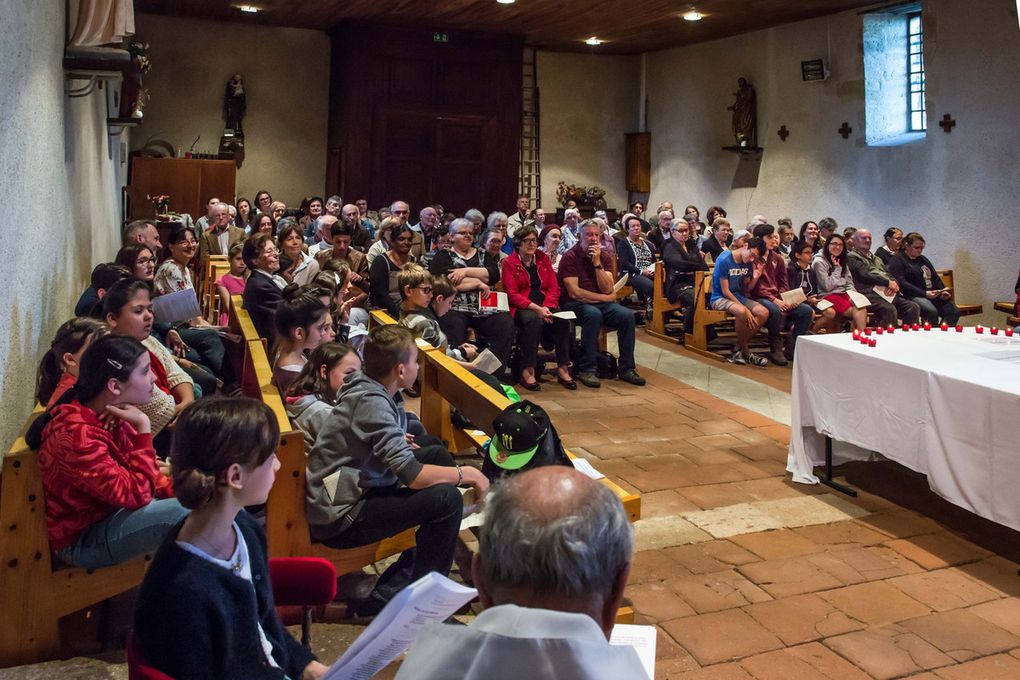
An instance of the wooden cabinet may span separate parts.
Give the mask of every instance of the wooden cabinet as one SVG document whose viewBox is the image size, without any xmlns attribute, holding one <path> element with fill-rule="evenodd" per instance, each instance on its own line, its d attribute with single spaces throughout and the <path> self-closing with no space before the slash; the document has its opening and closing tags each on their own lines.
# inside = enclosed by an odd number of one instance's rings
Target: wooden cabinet
<svg viewBox="0 0 1020 680">
<path fill-rule="evenodd" d="M 206 214 L 205 204 L 210 197 L 215 196 L 227 203 L 232 203 L 235 197 L 236 165 L 232 160 L 207 160 L 134 156 L 131 161 L 129 185 L 125 188 L 128 198 L 128 220 L 153 217 L 153 206 L 146 196 L 169 195 L 169 209 L 181 213 L 189 213 L 195 221 Z"/>
<path fill-rule="evenodd" d="M 650 170 L 651 166 L 650 159 L 650 133 L 629 133 L 625 135 L 625 180 L 627 192 L 646 193 L 651 191 L 650 180 Z"/>
</svg>

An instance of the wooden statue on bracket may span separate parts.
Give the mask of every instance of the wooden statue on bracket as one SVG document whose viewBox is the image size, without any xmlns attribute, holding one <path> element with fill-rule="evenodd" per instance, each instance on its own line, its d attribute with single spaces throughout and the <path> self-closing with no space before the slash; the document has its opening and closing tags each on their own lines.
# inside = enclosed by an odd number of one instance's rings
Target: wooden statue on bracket
<svg viewBox="0 0 1020 680">
<path fill-rule="evenodd" d="M 242 120 L 246 112 L 246 98 L 243 81 L 241 75 L 235 73 L 227 83 L 225 89 L 223 112 L 227 130 L 232 130 L 236 137 L 243 137 Z"/>
<path fill-rule="evenodd" d="M 756 122 L 756 94 L 754 89 L 745 78 L 738 78 L 738 89 L 735 93 L 735 103 L 726 109 L 733 112 L 732 121 L 732 127 L 736 145 L 742 147 L 757 147 Z"/>
</svg>

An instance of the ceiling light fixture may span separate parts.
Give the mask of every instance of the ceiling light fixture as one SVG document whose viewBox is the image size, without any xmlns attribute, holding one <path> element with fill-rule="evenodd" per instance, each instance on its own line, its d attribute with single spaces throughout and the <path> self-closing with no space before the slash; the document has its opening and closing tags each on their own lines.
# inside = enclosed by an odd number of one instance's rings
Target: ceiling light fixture
<svg viewBox="0 0 1020 680">
<path fill-rule="evenodd" d="M 243 12 L 248 13 L 255 14 L 261 11 L 261 9 L 257 7 L 249 5 L 236 5 L 235 7 L 239 10 Z"/>
<path fill-rule="evenodd" d="M 703 14 L 695 10 L 692 10 L 682 15 L 683 19 L 691 22 L 700 21 L 704 16 Z"/>
<path fill-rule="evenodd" d="M 588 45 L 593 46 L 597 46 L 605 42 L 593 36 L 583 41 Z"/>
<path fill-rule="evenodd" d="M 500 4 L 514 4 L 515 0 L 498 0 L 496 1 Z"/>
</svg>

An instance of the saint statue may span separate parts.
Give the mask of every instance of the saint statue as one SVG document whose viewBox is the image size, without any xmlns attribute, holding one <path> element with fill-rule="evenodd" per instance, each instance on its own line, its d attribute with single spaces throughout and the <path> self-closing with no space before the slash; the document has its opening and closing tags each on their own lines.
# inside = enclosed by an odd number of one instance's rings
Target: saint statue
<svg viewBox="0 0 1020 680">
<path fill-rule="evenodd" d="M 738 90 L 735 94 L 735 103 L 726 109 L 733 111 L 732 122 L 732 128 L 737 145 L 744 147 L 756 147 L 756 94 L 752 86 L 743 78 L 738 78 Z"/>
<path fill-rule="evenodd" d="M 243 137 L 242 120 L 246 112 L 246 97 L 242 78 L 240 74 L 234 74 L 225 87 L 223 114 L 226 124 L 226 128 L 233 130 L 236 136 Z"/>
</svg>

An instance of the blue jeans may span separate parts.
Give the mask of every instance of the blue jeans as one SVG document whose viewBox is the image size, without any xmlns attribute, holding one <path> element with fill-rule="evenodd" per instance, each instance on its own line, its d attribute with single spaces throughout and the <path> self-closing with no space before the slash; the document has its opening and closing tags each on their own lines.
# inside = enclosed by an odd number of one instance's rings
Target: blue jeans
<svg viewBox="0 0 1020 680">
<path fill-rule="evenodd" d="M 175 499 L 155 499 L 147 505 L 134 510 L 120 509 L 84 530 L 73 543 L 57 552 L 56 556 L 65 563 L 88 569 L 99 568 L 127 562 L 131 559 L 156 550 L 170 532 L 189 512 Z"/>
<path fill-rule="evenodd" d="M 635 325 L 634 312 L 615 302 L 595 303 L 582 303 L 572 300 L 561 301 L 562 309 L 575 312 L 577 318 L 576 322 L 581 328 L 581 346 L 576 369 L 582 373 L 594 373 L 596 369 L 596 358 L 598 350 L 598 339 L 601 328 L 605 325 L 617 331 L 619 351 L 618 367 L 620 372 L 634 369 Z"/>
<path fill-rule="evenodd" d="M 949 326 L 955 326 L 959 320 L 960 315 L 958 309 L 951 300 L 943 299 L 932 300 L 925 297 L 910 298 L 914 302 L 919 306 L 921 317 L 927 322 L 938 325 L 940 316 Z"/>
<path fill-rule="evenodd" d="M 654 289 L 654 283 L 651 278 L 636 273 L 628 278 L 628 284 L 636 292 L 639 299 L 644 302 L 652 298 Z"/>
<path fill-rule="evenodd" d="M 803 303 L 785 312 L 793 324 L 791 337 L 793 341 L 808 330 L 812 320 L 812 312 L 810 307 Z M 755 300 L 769 311 L 769 317 L 765 324 L 770 341 L 775 341 L 779 339 L 782 328 L 782 321 L 783 313 L 776 304 L 766 299 Z"/>
<path fill-rule="evenodd" d="M 183 341 L 189 346 L 188 359 L 206 367 L 217 377 L 226 383 L 230 381 L 232 371 L 229 362 L 225 363 L 225 348 L 222 340 L 215 330 L 200 327 L 192 328 L 182 328 L 178 331 Z M 210 395 L 214 390 L 208 392 Z"/>
</svg>

